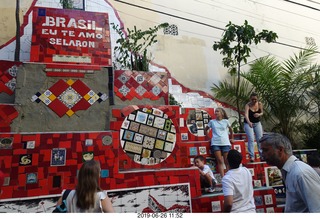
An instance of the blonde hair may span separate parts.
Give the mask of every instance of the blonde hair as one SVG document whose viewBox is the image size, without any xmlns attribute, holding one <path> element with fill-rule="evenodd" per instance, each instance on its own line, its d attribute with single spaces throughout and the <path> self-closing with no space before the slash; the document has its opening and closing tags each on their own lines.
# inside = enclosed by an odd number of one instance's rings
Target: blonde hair
<svg viewBox="0 0 320 219">
<path fill-rule="evenodd" d="M 228 119 L 228 117 L 226 111 L 221 107 L 219 107 L 215 109 L 215 111 L 218 110 L 222 113 L 222 118 L 224 119 Z"/>
</svg>

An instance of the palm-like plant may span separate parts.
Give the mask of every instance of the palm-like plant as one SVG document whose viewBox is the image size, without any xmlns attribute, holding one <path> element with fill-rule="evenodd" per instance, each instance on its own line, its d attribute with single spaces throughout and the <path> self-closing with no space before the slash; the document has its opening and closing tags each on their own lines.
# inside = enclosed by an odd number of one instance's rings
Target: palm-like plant
<svg viewBox="0 0 320 219">
<path fill-rule="evenodd" d="M 319 66 L 310 64 L 312 58 L 316 53 L 315 48 L 310 48 L 302 51 L 280 64 L 278 61 L 271 57 L 264 57 L 257 60 L 257 61 L 250 65 L 250 69 L 247 73 L 243 73 L 242 76 L 252 84 L 260 95 L 265 104 L 265 109 L 269 114 L 269 120 L 273 125 L 273 129 L 282 133 L 291 139 L 296 135 L 300 123 L 309 116 L 307 111 L 309 107 L 308 89 L 309 91 L 312 87 L 312 83 L 310 83 L 310 79 L 317 70 Z"/>
<path fill-rule="evenodd" d="M 273 131 L 277 131 L 285 135 L 295 143 L 294 138 L 299 132 L 298 128 L 300 124 L 309 119 L 311 115 L 309 111 L 312 104 L 311 97 L 310 93 L 314 95 L 315 85 L 319 85 L 319 80 L 315 76 L 318 72 L 319 66 L 311 64 L 312 58 L 317 54 L 316 47 L 310 47 L 289 58 L 281 63 L 274 58 L 269 56 L 261 58 L 250 64 L 250 71 L 241 73 L 241 86 L 243 91 L 240 98 L 244 104 L 247 97 L 248 97 L 253 88 L 258 93 L 264 105 L 264 110 L 265 114 L 264 118 Z M 215 86 L 211 89 L 218 95 L 225 95 L 228 91 L 230 96 L 226 95 L 226 100 L 230 103 L 234 103 L 236 97 L 234 94 L 235 85 L 234 80 L 230 82 L 225 81 Z"/>
</svg>

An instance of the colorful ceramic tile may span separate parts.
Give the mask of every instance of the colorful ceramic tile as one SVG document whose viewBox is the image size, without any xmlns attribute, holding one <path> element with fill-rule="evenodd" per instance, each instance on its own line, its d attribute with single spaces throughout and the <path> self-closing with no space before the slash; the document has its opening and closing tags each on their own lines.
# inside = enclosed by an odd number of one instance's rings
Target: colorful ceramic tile
<svg viewBox="0 0 320 219">
<path fill-rule="evenodd" d="M 12 149 L 13 138 L 11 137 L 7 137 L 9 138 L 0 138 L 0 149 Z"/>
<path fill-rule="evenodd" d="M 221 212 L 221 202 L 219 201 L 212 201 L 211 204 L 212 208 L 212 212 Z"/>
<path fill-rule="evenodd" d="M 19 165 L 22 166 L 28 166 L 32 165 L 32 154 L 22 154 L 24 155 L 20 155 L 19 161 Z"/>
<path fill-rule="evenodd" d="M 35 147 L 35 141 L 28 141 L 26 144 L 26 149 L 34 149 Z"/>
<path fill-rule="evenodd" d="M 125 130 L 123 137 L 124 140 L 127 140 L 132 141 L 133 140 L 134 132 L 127 130 Z"/>
<path fill-rule="evenodd" d="M 159 129 L 158 131 L 157 138 L 164 140 L 166 139 L 167 132 L 163 130 Z"/>
<path fill-rule="evenodd" d="M 83 152 L 82 155 L 82 161 L 84 162 L 89 161 L 94 159 L 94 153 L 92 152 Z"/>
<path fill-rule="evenodd" d="M 189 151 L 190 156 L 197 156 L 198 154 L 197 147 L 191 147 L 190 146 Z"/>
<path fill-rule="evenodd" d="M 188 139 L 188 133 L 181 133 L 181 140 L 183 141 L 187 141 Z"/>
<path fill-rule="evenodd" d="M 146 113 L 140 112 L 142 111 L 137 111 L 136 120 L 135 120 L 136 122 L 146 124 L 147 118 L 148 118 L 148 114 Z"/>
<path fill-rule="evenodd" d="M 51 166 L 64 166 L 66 161 L 66 149 L 64 148 L 53 148 L 51 152 Z"/>
<path fill-rule="evenodd" d="M 153 149 L 155 145 L 155 138 L 149 137 L 150 136 L 145 136 L 144 139 L 143 143 L 143 147 L 151 149 Z"/>
<path fill-rule="evenodd" d="M 154 121 L 154 122 L 153 126 L 157 128 L 163 129 L 165 124 L 165 120 L 166 121 L 164 118 L 156 117 Z"/>
<path fill-rule="evenodd" d="M 140 125 L 139 133 L 147 135 L 152 137 L 156 137 L 157 136 L 157 132 L 158 130 L 159 129 L 155 128 L 145 125 L 141 124 L 143 125 Z"/>
<path fill-rule="evenodd" d="M 101 169 L 100 176 L 101 178 L 105 178 L 109 177 L 109 170 L 105 169 Z"/>
<path fill-rule="evenodd" d="M 147 124 L 147 125 L 152 126 L 154 121 L 155 116 L 151 115 L 148 115 Z"/>
<path fill-rule="evenodd" d="M 124 149 L 124 151 L 133 152 L 131 153 L 141 154 L 142 150 L 142 145 L 130 142 L 126 141 L 128 142 L 125 142 Z"/>
<path fill-rule="evenodd" d="M 176 135 L 172 133 L 167 133 L 167 137 L 166 140 L 171 142 L 175 142 L 175 139 Z"/>
<path fill-rule="evenodd" d="M 255 205 L 258 206 L 263 206 L 263 200 L 262 196 L 254 196 Z"/>
<path fill-rule="evenodd" d="M 143 142 L 143 138 L 144 136 L 138 133 L 136 133 L 135 132 L 133 141 L 140 144 Z"/>
<path fill-rule="evenodd" d="M 264 195 L 265 206 L 266 205 L 272 205 L 273 204 L 272 195 L 270 194 L 266 194 L 268 195 Z"/>
<path fill-rule="evenodd" d="M 85 146 L 92 146 L 93 144 L 93 139 L 86 139 L 85 142 Z"/>
<path fill-rule="evenodd" d="M 202 155 L 206 155 L 207 153 L 206 146 L 202 146 L 200 147 L 199 148 L 199 154 Z"/>
<path fill-rule="evenodd" d="M 165 145 L 164 150 L 170 152 L 172 152 L 174 147 L 173 143 L 165 142 Z"/>
<path fill-rule="evenodd" d="M 30 184 L 37 183 L 38 179 L 37 173 L 27 173 L 26 176 L 26 184 Z"/>
<path fill-rule="evenodd" d="M 107 135 L 103 137 L 102 140 L 103 145 L 111 145 L 113 141 L 112 136 Z"/>
<path fill-rule="evenodd" d="M 164 141 L 160 140 L 156 140 L 155 147 L 156 148 L 162 150 L 163 150 L 164 146 Z"/>
<path fill-rule="evenodd" d="M 131 121 L 133 122 L 130 123 L 129 130 L 136 132 L 138 132 L 140 127 L 140 124 L 136 122 Z"/>
<path fill-rule="evenodd" d="M 163 115 L 163 111 L 162 111 L 158 109 L 154 108 L 152 113 L 157 116 L 162 117 Z"/>
</svg>

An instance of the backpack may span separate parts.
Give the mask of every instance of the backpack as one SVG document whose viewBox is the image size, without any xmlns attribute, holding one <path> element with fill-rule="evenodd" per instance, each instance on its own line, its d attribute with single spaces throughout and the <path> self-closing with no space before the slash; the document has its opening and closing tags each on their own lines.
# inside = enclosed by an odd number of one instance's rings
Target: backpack
<svg viewBox="0 0 320 219">
<path fill-rule="evenodd" d="M 68 189 L 64 191 L 62 198 L 62 203 L 53 210 L 52 213 L 67 213 L 67 208 L 66 199 L 69 194 L 71 191 L 72 190 Z"/>
</svg>

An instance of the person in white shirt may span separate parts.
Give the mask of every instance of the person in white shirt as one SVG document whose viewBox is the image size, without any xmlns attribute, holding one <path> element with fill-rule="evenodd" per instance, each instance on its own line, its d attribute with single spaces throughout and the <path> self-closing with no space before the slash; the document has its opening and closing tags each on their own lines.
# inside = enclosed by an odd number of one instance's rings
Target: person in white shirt
<svg viewBox="0 0 320 219">
<path fill-rule="evenodd" d="M 252 180 L 252 176 L 250 172 L 247 168 L 240 165 L 242 161 L 242 155 L 237 150 L 231 149 L 228 154 L 227 158 L 229 163 L 230 168 L 229 170 L 222 179 L 222 186 L 224 197 L 224 212 L 239 213 L 256 213 L 256 207 L 254 201 L 254 194 Z"/>
<path fill-rule="evenodd" d="M 199 155 L 194 158 L 194 162 L 195 166 L 197 166 L 200 172 L 200 178 L 201 188 L 204 188 L 206 191 L 207 192 L 211 193 L 215 191 L 215 187 L 217 182 L 216 178 L 214 176 L 212 171 L 208 165 L 203 162 L 205 162 L 205 158 L 203 156 Z"/>
</svg>

